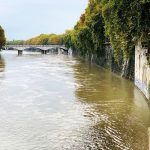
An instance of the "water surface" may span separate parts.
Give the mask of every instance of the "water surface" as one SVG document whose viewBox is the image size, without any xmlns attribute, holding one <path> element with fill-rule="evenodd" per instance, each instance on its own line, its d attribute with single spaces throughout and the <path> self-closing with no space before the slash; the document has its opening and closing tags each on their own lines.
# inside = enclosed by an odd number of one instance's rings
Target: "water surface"
<svg viewBox="0 0 150 150">
<path fill-rule="evenodd" d="M 42 55 L 39 53 L 25 53 L 21 56 L 17 56 L 15 52 L 2 52 L 0 59 L 0 150 L 148 150 L 148 141 L 147 130 L 150 125 L 150 110 L 142 94 L 136 89 L 132 83 L 113 74 L 106 70 L 91 64 L 89 64 L 71 56 L 59 55 Z"/>
</svg>

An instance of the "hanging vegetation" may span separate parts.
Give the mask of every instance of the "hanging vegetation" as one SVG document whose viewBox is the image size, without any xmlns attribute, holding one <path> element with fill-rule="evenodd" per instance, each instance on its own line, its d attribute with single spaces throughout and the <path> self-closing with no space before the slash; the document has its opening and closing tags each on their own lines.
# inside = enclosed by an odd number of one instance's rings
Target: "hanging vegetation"
<svg viewBox="0 0 150 150">
<path fill-rule="evenodd" d="M 120 57 L 126 59 L 133 55 L 134 47 L 138 40 L 141 40 L 141 42 L 148 42 L 149 46 L 150 26 L 150 18 L 149 20 L 150 12 L 150 1 L 148 0 L 93 0 L 89 0 L 89 3 L 83 15 L 81 15 L 80 19 L 75 26 L 73 30 L 67 31 L 64 40 L 67 47 L 71 47 L 79 51 L 82 55 L 91 54 L 91 53 L 95 54 L 95 53 L 99 56 L 105 54 L 104 42 L 105 44 L 105 37 L 108 38 L 114 50 L 114 57 L 117 62 Z"/>
<path fill-rule="evenodd" d="M 4 46 L 6 41 L 5 36 L 5 34 L 3 29 L 0 25 L 0 49 Z"/>
</svg>

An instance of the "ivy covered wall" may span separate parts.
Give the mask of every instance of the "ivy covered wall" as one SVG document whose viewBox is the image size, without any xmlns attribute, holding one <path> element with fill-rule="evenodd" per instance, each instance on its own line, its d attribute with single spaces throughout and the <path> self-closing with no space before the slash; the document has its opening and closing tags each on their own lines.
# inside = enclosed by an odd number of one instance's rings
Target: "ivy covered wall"
<svg viewBox="0 0 150 150">
<path fill-rule="evenodd" d="M 128 78 L 134 79 L 134 58 L 135 46 L 139 38 L 143 42 L 149 44 L 150 28 L 150 18 L 149 20 L 150 12 L 150 0 L 93 0 L 89 0 L 88 6 L 85 10 L 84 14 L 82 14 L 79 20 L 74 27 L 74 29 L 67 31 L 64 37 L 64 41 L 67 47 L 71 48 L 83 57 L 87 57 L 87 55 L 90 60 L 93 55 L 96 60 L 100 60 L 96 62 L 103 62 L 107 63 L 107 59 L 106 56 L 108 52 L 106 46 L 108 43 L 111 45 L 112 53 L 109 54 L 112 55 L 111 64 L 112 68 L 111 69 L 115 71 L 115 67 L 124 76 Z M 147 59 L 150 60 L 149 56 Z"/>
</svg>

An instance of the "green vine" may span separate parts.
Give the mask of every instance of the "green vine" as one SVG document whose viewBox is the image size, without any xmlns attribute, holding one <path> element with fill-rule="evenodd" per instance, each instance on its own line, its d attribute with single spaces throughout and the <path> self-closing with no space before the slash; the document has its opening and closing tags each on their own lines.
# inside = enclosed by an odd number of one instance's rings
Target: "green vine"
<svg viewBox="0 0 150 150">
<path fill-rule="evenodd" d="M 111 0 L 107 1 L 107 0 L 103 3 L 103 14 L 105 25 L 106 34 L 110 39 L 110 41 L 113 47 L 115 52 L 114 54 L 116 59 L 118 59 L 120 54 L 123 54 L 124 58 L 128 58 L 132 53 L 131 51 L 134 50 L 133 48 L 139 38 L 142 38 L 143 40 L 148 38 L 149 29 L 148 26 L 150 24 L 149 15 L 149 6 L 148 8 L 149 3 L 148 1 L 140 0 Z"/>
<path fill-rule="evenodd" d="M 147 56 L 148 65 L 150 66 L 150 56 Z"/>
<path fill-rule="evenodd" d="M 114 53 L 113 53 L 115 60 L 119 62 L 119 59 L 122 58 L 126 59 L 131 57 L 135 48 L 134 48 L 138 40 L 141 39 L 145 42 L 149 39 L 150 28 L 150 18 L 149 20 L 150 12 L 150 0 L 89 0 L 89 4 L 85 11 L 85 13 L 81 15 L 80 19 L 75 26 L 74 29 L 65 35 L 69 41 L 64 40 L 67 46 L 73 47 L 79 51 L 82 55 L 91 54 L 89 53 L 95 54 L 100 57 L 104 55 L 106 51 L 104 45 L 106 36 L 109 39 L 110 43 L 114 50 Z M 149 56 L 148 61 L 149 63 Z"/>
</svg>

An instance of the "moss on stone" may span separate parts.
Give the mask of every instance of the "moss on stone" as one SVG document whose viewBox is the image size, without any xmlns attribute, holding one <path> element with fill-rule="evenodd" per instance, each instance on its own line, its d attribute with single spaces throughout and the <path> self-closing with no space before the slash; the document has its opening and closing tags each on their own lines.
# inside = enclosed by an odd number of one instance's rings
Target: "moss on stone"
<svg viewBox="0 0 150 150">
<path fill-rule="evenodd" d="M 147 57 L 148 63 L 149 67 L 150 65 L 150 56 Z"/>
</svg>

